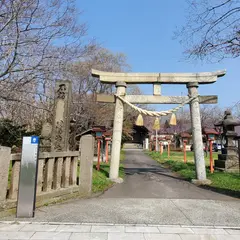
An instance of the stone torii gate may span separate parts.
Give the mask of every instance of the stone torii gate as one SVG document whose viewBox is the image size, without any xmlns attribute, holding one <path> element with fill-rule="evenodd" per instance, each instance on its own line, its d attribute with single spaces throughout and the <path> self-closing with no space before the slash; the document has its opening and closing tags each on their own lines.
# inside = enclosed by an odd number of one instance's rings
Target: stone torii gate
<svg viewBox="0 0 240 240">
<path fill-rule="evenodd" d="M 190 108 L 192 128 L 193 135 L 194 155 L 196 170 L 196 183 L 206 184 L 209 182 L 206 177 L 206 173 L 203 148 L 200 109 L 199 104 L 209 104 L 217 103 L 217 96 L 198 96 L 198 86 L 202 84 L 208 84 L 216 82 L 218 78 L 225 75 L 226 71 L 207 72 L 199 73 L 118 73 L 98 71 L 93 69 L 92 74 L 93 77 L 98 77 L 102 83 L 109 84 L 115 84 L 116 88 L 116 95 L 131 103 L 148 104 L 181 104 L 194 97 L 194 99 L 189 102 Z M 110 173 L 110 179 L 119 183 L 119 168 L 121 144 L 123 119 L 124 108 L 123 107 L 123 101 L 117 97 L 108 95 L 97 95 L 97 102 L 104 102 L 115 103 L 115 109 L 112 147 Z M 161 96 L 161 84 L 185 84 L 188 89 L 189 96 Z M 126 95 L 126 90 L 127 84 L 153 84 L 153 95 Z"/>
</svg>

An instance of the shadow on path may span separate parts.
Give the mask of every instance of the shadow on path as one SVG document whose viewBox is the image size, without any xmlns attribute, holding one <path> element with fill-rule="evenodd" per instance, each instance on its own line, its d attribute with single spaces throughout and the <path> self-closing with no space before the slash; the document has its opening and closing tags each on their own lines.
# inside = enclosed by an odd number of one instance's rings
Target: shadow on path
<svg viewBox="0 0 240 240">
<path fill-rule="evenodd" d="M 163 168 L 124 168 L 124 171 L 126 175 L 142 174 L 151 173 L 152 173 L 164 176 L 175 179 L 183 181 L 187 181 L 187 180 L 180 177 L 174 176 L 174 173 L 171 172 Z"/>
<path fill-rule="evenodd" d="M 143 151 L 137 150 L 125 150 L 125 159 L 124 164 L 125 178 L 123 184 L 117 184 L 103 194 L 100 198 L 151 198 L 174 199 L 199 199 L 222 200 L 234 200 L 234 198 L 198 187 L 194 185 L 185 179 L 178 176 L 174 173 L 167 169 L 163 167 L 157 162 L 146 155 Z"/>
<path fill-rule="evenodd" d="M 199 188 L 208 190 L 214 192 L 222 194 L 236 198 L 240 199 L 240 191 L 236 191 L 222 188 L 210 186 L 199 186 Z"/>
</svg>

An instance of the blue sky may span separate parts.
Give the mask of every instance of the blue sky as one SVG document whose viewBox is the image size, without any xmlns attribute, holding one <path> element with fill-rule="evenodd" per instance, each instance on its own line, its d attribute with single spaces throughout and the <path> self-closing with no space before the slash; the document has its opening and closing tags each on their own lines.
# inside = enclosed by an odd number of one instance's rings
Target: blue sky
<svg viewBox="0 0 240 240">
<path fill-rule="evenodd" d="M 79 15 L 79 22 L 83 21 L 87 22 L 89 29 L 88 33 L 90 37 L 94 37 L 105 47 L 114 52 L 123 52 L 127 57 L 133 72 L 205 72 L 226 69 L 227 73 L 225 77 L 219 79 L 216 83 L 209 85 L 201 85 L 199 89 L 200 94 L 205 95 L 219 95 L 219 106 L 224 108 L 233 105 L 240 100 L 239 91 L 240 93 L 239 75 L 240 59 L 228 59 L 216 64 L 217 63 L 190 62 L 184 61 L 184 57 L 182 53 L 184 50 L 177 40 L 173 40 L 173 31 L 184 24 L 186 12 L 186 7 L 185 0 L 170 0 L 166 1 L 152 0 L 77 0 L 77 4 L 79 9 L 84 11 L 83 15 Z M 187 94 L 187 90 L 185 86 L 177 85 L 163 85 L 162 90 L 162 95 L 176 95 Z M 145 94 L 152 94 L 152 86 L 143 86 L 142 89 Z M 163 109 L 170 107 L 164 106 Z"/>
</svg>

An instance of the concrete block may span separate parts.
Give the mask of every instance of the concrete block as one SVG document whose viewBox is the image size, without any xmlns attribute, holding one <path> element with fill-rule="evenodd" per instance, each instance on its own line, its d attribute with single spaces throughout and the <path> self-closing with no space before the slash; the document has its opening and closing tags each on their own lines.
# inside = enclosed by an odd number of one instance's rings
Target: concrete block
<svg viewBox="0 0 240 240">
<path fill-rule="evenodd" d="M 108 236 L 108 240 L 145 240 L 144 235 L 143 233 L 109 233 Z"/>
<path fill-rule="evenodd" d="M 161 233 L 167 234 L 171 233 L 169 234 L 176 234 L 185 233 L 183 234 L 189 233 L 193 233 L 193 232 L 190 228 L 174 227 L 158 227 L 158 229 L 159 229 Z"/>
<path fill-rule="evenodd" d="M 109 238 L 108 239 L 108 234 L 106 233 L 72 233 L 72 234 L 69 240 L 82 240 L 80 239 L 87 240 L 108 240 Z"/>
<path fill-rule="evenodd" d="M 199 234 L 229 234 L 223 229 L 218 229 L 202 228 L 191 228 L 194 233 Z"/>
<path fill-rule="evenodd" d="M 32 235 L 31 240 L 44 240 L 42 239 L 47 240 L 69 240 L 71 233 L 61 232 L 35 232 L 33 236 Z M 24 233 L 28 233 L 26 232 L 21 232 Z M 20 237 L 19 239 L 21 239 Z"/>
<path fill-rule="evenodd" d="M 144 234 L 145 240 L 181 240 L 180 236 L 176 234 L 156 234 L 150 233 L 146 233 Z"/>
<path fill-rule="evenodd" d="M 8 178 L 9 166 L 11 158 L 11 148 L 7 147 L 0 146 L 0 201 L 4 201 L 6 200 L 6 196 L 8 183 Z"/>
<path fill-rule="evenodd" d="M 239 240 L 240 239 L 240 235 L 210 235 L 213 237 L 217 240 Z"/>
<path fill-rule="evenodd" d="M 92 226 L 91 232 L 124 232 L 124 226 L 112 226 L 104 225 L 106 226 L 101 226 L 97 225 L 99 226 Z"/>
<path fill-rule="evenodd" d="M 225 232 L 226 230 L 229 234 L 234 235 L 240 235 L 240 229 L 225 229 Z"/>
<path fill-rule="evenodd" d="M 1 236 L 1 232 L 15 232 L 20 230 L 26 225 L 24 224 L 1 224 L 0 227 L 0 234 Z"/>
<path fill-rule="evenodd" d="M 237 240 L 240 238 L 233 238 L 233 235 L 200 235 L 184 234 L 180 234 L 181 239 L 184 240 Z"/>
<path fill-rule="evenodd" d="M 137 227 L 139 226 L 132 227 L 128 227 L 127 225 L 126 230 L 127 234 L 129 232 L 144 233 L 159 233 L 159 229 L 156 227 Z"/>
<path fill-rule="evenodd" d="M 52 232 L 57 230 L 55 229 L 57 229 L 59 225 L 54 225 L 40 224 L 36 224 L 32 223 L 34 224 L 28 224 L 21 228 L 21 232 Z"/>
<path fill-rule="evenodd" d="M 20 232 L 14 231 L 16 232 L 1 232 L 0 234 L 0 238 L 1 240 L 12 239 L 20 239 L 22 240 L 29 239 L 33 236 L 34 232 Z"/>
<path fill-rule="evenodd" d="M 69 232 L 88 233 L 91 231 L 91 226 L 89 225 L 90 226 L 84 225 L 62 225 L 58 227 L 57 230 L 57 231 L 62 232 Z"/>
</svg>

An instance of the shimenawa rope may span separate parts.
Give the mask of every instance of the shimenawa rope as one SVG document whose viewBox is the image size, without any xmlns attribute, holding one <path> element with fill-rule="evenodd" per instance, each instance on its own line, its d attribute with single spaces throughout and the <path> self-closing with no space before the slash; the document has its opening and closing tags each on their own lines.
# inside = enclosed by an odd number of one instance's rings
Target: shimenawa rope
<svg viewBox="0 0 240 240">
<path fill-rule="evenodd" d="M 192 97 L 175 108 L 165 111 L 159 111 L 161 112 L 147 110 L 140 108 L 134 105 L 120 96 L 115 94 L 115 96 L 128 105 L 141 114 L 143 114 L 149 116 L 157 116 L 155 117 L 165 116 L 169 114 L 177 112 L 180 109 L 185 105 L 189 103 L 193 100 L 197 98 L 200 95 L 194 96 Z"/>
</svg>

